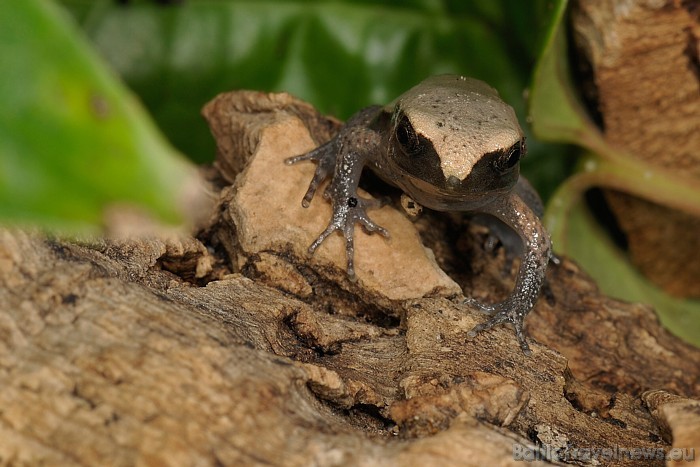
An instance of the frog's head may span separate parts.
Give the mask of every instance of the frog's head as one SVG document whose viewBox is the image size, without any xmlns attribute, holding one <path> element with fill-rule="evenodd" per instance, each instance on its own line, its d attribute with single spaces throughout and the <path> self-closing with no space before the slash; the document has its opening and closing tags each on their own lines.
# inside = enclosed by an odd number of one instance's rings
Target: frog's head
<svg viewBox="0 0 700 467">
<path fill-rule="evenodd" d="M 502 101 L 495 90 L 481 81 L 452 75 L 445 75 L 429 78 L 407 92 L 390 105 L 391 119 L 387 143 L 387 155 L 397 181 L 405 192 L 419 203 L 436 210 L 468 210 L 478 208 L 511 189 L 519 178 L 519 161 L 525 153 L 525 139 L 513 109 Z"/>
</svg>

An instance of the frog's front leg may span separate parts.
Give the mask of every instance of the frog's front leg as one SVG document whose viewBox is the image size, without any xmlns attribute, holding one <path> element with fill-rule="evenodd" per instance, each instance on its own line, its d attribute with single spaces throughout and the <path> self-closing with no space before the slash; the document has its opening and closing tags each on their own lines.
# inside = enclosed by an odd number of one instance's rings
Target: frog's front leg
<svg viewBox="0 0 700 467">
<path fill-rule="evenodd" d="M 510 275 L 514 260 L 523 256 L 525 245 L 519 233 L 511 228 L 509 225 L 489 214 L 484 214 L 478 213 L 471 218 L 478 225 L 482 225 L 488 228 L 489 232 L 484 245 L 487 252 L 493 253 L 499 241 L 503 246 L 505 251 L 505 257 L 504 266 L 502 272 L 503 276 Z M 537 216 L 541 220 L 544 213 L 544 206 L 537 192 L 527 179 L 521 176 L 514 187 L 513 192 L 518 195 Z M 553 256 L 552 260 L 556 260 Z"/>
<path fill-rule="evenodd" d="M 508 195 L 493 202 L 484 208 L 485 212 L 496 217 L 515 231 L 520 237 L 524 247 L 524 251 L 513 292 L 503 302 L 492 305 L 480 304 L 468 298 L 465 302 L 476 306 L 483 311 L 492 315 L 487 321 L 474 327 L 468 334 L 471 337 L 496 325 L 506 322 L 512 323 L 521 348 L 526 354 L 530 354 L 530 350 L 525 338 L 523 330 L 523 322 L 525 317 L 534 306 L 545 278 L 546 269 L 551 253 L 551 245 L 549 236 L 536 213 L 530 207 L 515 191 Z"/>
<path fill-rule="evenodd" d="M 347 273 L 351 280 L 355 280 L 354 257 L 354 231 L 356 223 L 360 223 L 368 233 L 378 232 L 387 238 L 389 235 L 388 231 L 371 220 L 365 210 L 382 206 L 382 200 L 360 198 L 356 193 L 357 183 L 353 178 L 334 177 L 323 196 L 331 199 L 333 214 L 327 227 L 310 246 L 308 251 L 311 255 L 329 235 L 337 230 L 343 234 L 346 244 Z"/>
<path fill-rule="evenodd" d="M 286 163 L 290 165 L 307 159 L 318 163 L 314 176 L 302 201 L 303 207 L 308 207 L 319 185 L 332 174 L 332 179 L 324 193 L 324 198 L 331 200 L 333 214 L 327 227 L 310 246 L 308 250 L 311 255 L 331 233 L 337 230 L 343 234 L 346 244 L 347 271 L 350 278 L 355 280 L 354 259 L 354 231 L 356 223 L 360 223 L 368 233 L 377 232 L 388 238 L 388 232 L 369 218 L 366 211 L 371 208 L 382 206 L 382 201 L 362 198 L 356 193 L 362 171 L 369 157 L 378 150 L 379 136 L 373 131 L 367 128 L 369 122 L 377 112 L 377 108 L 368 108 L 358 113 L 350 119 L 335 138 L 309 153 L 287 159 Z"/>
</svg>

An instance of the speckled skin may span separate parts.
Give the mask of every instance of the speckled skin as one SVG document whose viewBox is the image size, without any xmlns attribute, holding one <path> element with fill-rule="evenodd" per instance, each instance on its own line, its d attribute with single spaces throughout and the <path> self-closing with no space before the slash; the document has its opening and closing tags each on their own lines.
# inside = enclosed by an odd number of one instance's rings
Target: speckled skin
<svg viewBox="0 0 700 467">
<path fill-rule="evenodd" d="M 501 323 L 512 322 L 521 348 L 526 354 L 530 351 L 523 332 L 523 321 L 537 300 L 551 253 L 550 239 L 540 220 L 542 205 L 538 196 L 527 181 L 519 176 L 519 160 L 525 153 L 524 136 L 512 108 L 503 102 L 496 91 L 481 81 L 454 75 L 443 75 L 428 78 L 385 107 L 373 106 L 363 109 L 350 118 L 335 138 L 306 154 L 287 159 L 288 165 L 309 159 L 319 164 L 301 204 L 307 208 L 321 182 L 332 177 L 323 197 L 332 202 L 333 214 L 327 227 L 308 249 L 311 254 L 336 229 L 345 236 L 348 274 L 354 279 L 354 227 L 359 222 L 367 231 L 389 236 L 388 232 L 370 219 L 365 210 L 381 205 L 379 201 L 360 198 L 356 192 L 363 167 L 368 166 L 384 180 L 400 188 L 422 206 L 441 211 L 470 211 L 495 218 L 517 235 L 506 235 L 503 229 L 493 229 L 495 233 L 509 249 L 522 257 L 514 290 L 505 301 L 492 305 L 482 304 L 470 299 L 463 301 L 493 316 L 469 332 L 470 337 Z"/>
</svg>

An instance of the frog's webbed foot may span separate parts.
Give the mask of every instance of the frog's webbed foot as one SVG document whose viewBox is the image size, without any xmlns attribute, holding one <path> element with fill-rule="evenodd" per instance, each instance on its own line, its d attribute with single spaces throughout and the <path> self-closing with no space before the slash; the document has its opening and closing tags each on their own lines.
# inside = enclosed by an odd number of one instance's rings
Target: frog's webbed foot
<svg viewBox="0 0 700 467">
<path fill-rule="evenodd" d="M 347 273 L 351 280 L 355 280 L 354 259 L 354 231 L 356 222 L 361 224 L 365 231 L 369 233 L 377 232 L 387 238 L 389 237 L 388 231 L 370 219 L 366 212 L 367 209 L 381 207 L 385 201 L 378 199 L 366 199 L 355 196 L 351 196 L 346 198 L 337 198 L 332 194 L 332 190 L 327 190 L 326 195 L 333 200 L 333 215 L 327 227 L 311 245 L 308 250 L 309 254 L 313 254 L 315 251 L 328 236 L 336 230 L 341 232 L 345 239 L 346 245 Z"/>
<path fill-rule="evenodd" d="M 302 161 L 312 161 L 318 163 L 314 175 L 302 200 L 302 207 L 308 208 L 320 184 L 332 175 L 335 166 L 337 154 L 337 146 L 334 139 L 325 144 L 307 153 L 285 159 L 285 164 L 292 165 Z"/>
<path fill-rule="evenodd" d="M 515 330 L 516 337 L 520 347 L 524 354 L 531 355 L 531 351 L 525 337 L 524 330 L 524 319 L 530 310 L 527 306 L 520 305 L 511 300 L 507 300 L 503 302 L 492 305 L 483 304 L 471 298 L 465 298 L 463 303 L 477 308 L 478 310 L 491 316 L 486 322 L 479 324 L 466 334 L 470 339 L 475 337 L 482 332 L 503 323 L 511 323 Z"/>
</svg>

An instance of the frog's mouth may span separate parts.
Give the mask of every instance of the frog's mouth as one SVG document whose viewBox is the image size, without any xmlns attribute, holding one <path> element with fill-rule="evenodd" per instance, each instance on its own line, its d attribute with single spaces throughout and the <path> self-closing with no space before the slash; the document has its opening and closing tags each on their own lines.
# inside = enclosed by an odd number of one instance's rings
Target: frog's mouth
<svg viewBox="0 0 700 467">
<path fill-rule="evenodd" d="M 481 207 L 510 192 L 518 180 L 519 174 L 519 167 L 515 167 L 506 173 L 496 173 L 486 164 L 477 163 L 465 179 L 460 180 L 455 177 L 433 176 L 426 176 L 418 171 L 408 172 L 398 165 L 392 163 L 394 173 L 393 182 L 418 203 L 430 209 L 441 211 L 464 211 L 477 210 Z"/>
<path fill-rule="evenodd" d="M 400 188 L 418 203 L 427 208 L 440 211 L 466 211 L 477 210 L 495 199 L 508 193 L 512 188 L 514 183 L 500 188 L 481 191 L 465 190 L 446 190 L 423 180 L 407 174 L 397 181 Z"/>
</svg>

